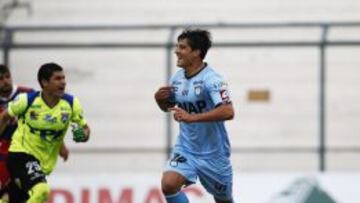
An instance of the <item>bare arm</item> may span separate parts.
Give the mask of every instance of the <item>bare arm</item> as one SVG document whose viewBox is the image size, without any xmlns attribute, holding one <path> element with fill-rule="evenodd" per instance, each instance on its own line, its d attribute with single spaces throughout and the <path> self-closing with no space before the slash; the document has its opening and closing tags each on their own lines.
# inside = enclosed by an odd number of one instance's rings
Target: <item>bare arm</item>
<svg viewBox="0 0 360 203">
<path fill-rule="evenodd" d="M 61 158 L 65 161 L 67 161 L 67 160 L 69 156 L 69 151 L 65 143 L 63 142 L 61 145 L 59 153 L 60 157 L 63 157 Z"/>
<path fill-rule="evenodd" d="M 162 111 L 168 112 L 170 108 L 175 106 L 175 103 L 171 103 L 169 100 L 171 95 L 171 92 L 173 87 L 169 86 L 162 86 L 164 87 L 160 87 L 158 91 L 155 94 L 155 99 L 159 107 Z"/>
<path fill-rule="evenodd" d="M 6 127 L 10 119 L 12 118 L 6 110 L 4 111 L 0 114 L 0 134 L 2 134 Z"/>
<path fill-rule="evenodd" d="M 203 122 L 220 121 L 229 120 L 233 119 L 234 115 L 234 110 L 232 104 L 223 104 L 210 111 L 202 113 L 196 114 L 190 114 L 184 110 L 178 107 L 175 107 L 168 109 L 174 112 L 174 116 L 175 120 L 180 121 L 191 123 L 194 122 Z"/>
</svg>

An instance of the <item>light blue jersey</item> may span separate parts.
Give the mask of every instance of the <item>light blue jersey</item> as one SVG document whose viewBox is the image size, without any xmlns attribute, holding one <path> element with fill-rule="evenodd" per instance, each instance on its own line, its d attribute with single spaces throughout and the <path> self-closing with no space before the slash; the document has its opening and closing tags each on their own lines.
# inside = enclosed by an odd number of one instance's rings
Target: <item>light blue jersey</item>
<svg viewBox="0 0 360 203">
<path fill-rule="evenodd" d="M 221 75 L 217 73 L 210 67 L 206 64 L 204 68 L 197 74 L 189 78 L 185 77 L 185 70 L 181 69 L 174 74 L 170 81 L 170 85 L 174 87 L 174 94 L 171 100 L 176 103 L 177 106 L 192 114 L 207 112 L 222 104 L 230 103 L 231 102 L 228 91 L 227 84 Z M 180 122 L 180 131 L 174 150 L 177 151 L 183 151 L 199 157 L 208 158 L 223 156 L 230 157 L 230 145 L 227 133 L 224 125 L 224 121 L 217 121 L 215 122 L 200 122 L 192 123 Z"/>
</svg>

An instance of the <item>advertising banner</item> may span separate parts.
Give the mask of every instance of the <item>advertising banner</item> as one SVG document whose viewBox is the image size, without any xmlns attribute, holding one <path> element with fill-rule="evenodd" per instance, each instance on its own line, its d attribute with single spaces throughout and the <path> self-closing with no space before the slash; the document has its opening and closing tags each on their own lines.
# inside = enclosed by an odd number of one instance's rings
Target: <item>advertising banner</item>
<svg viewBox="0 0 360 203">
<path fill-rule="evenodd" d="M 359 192 L 360 184 L 360 174 L 317 174 L 313 175 L 301 174 L 258 174 L 235 174 L 234 183 L 234 198 L 236 203 L 360 203 L 360 198 Z M 49 183 L 52 188 L 51 197 L 48 203 L 166 203 L 162 195 L 160 187 L 160 182 L 161 174 L 145 173 L 123 173 L 119 174 L 84 174 L 80 175 L 68 174 L 55 174 L 49 177 Z M 214 202 L 212 196 L 207 193 L 201 185 L 198 183 L 183 189 L 190 201 L 196 203 L 209 203 Z"/>
</svg>

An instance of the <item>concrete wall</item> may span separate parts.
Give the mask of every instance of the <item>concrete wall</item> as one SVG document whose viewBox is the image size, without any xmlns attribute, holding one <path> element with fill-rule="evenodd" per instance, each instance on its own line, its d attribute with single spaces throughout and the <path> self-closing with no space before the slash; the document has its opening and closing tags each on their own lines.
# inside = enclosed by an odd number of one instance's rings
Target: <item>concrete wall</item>
<svg viewBox="0 0 360 203">
<path fill-rule="evenodd" d="M 85 145 L 78 145 L 71 142 L 70 135 L 67 141 L 73 151 L 69 163 L 59 163 L 58 172 L 160 171 L 165 159 L 164 153 L 115 153 L 111 152 L 95 153 L 78 153 L 82 150 L 92 149 L 145 148 L 158 150 L 165 146 L 165 114 L 158 109 L 152 96 L 159 86 L 165 84 L 165 49 L 120 49 L 70 50 L 62 49 L 12 50 L 10 62 L 15 81 L 19 83 L 37 87 L 36 76 L 37 69 L 42 63 L 52 61 L 57 62 L 65 68 L 67 74 L 68 90 L 79 97 L 86 111 L 86 116 L 93 130 L 92 140 Z M 315 148 L 318 144 L 319 128 L 318 124 L 319 100 L 319 49 L 309 47 L 302 48 L 215 48 L 208 53 L 207 62 L 224 74 L 228 78 L 236 112 L 236 119 L 227 123 L 233 147 L 237 149 L 262 147 L 298 149 L 303 148 Z M 76 25 L 95 24 L 178 23 L 217 22 L 295 21 L 360 20 L 360 2 L 352 0 L 327 2 L 320 0 L 308 2 L 286 1 L 183 1 L 179 3 L 172 1 L 95 1 L 33 1 L 33 14 L 28 16 L 18 9 L 8 21 L 9 25 L 31 25 L 46 24 L 51 25 L 72 24 Z M 334 147 L 359 147 L 360 95 L 358 89 L 360 85 L 359 65 L 360 47 L 333 47 L 328 49 L 327 96 L 327 145 Z M 270 153 L 258 151 L 245 153 L 233 153 L 235 171 L 316 171 L 318 167 L 318 158 L 315 152 L 292 153 L 288 152 L 280 152 Z M 22 42 L 51 42 L 55 41 L 76 42 L 98 41 L 103 42 L 164 42 L 167 38 L 167 31 L 142 31 L 140 32 L 128 32 L 70 33 L 20 34 L 15 36 L 15 40 Z M 321 32 L 317 29 L 222 30 L 212 29 L 215 43 L 234 40 L 299 40 L 318 41 Z M 327 167 L 331 170 L 360 170 L 358 153 L 330 153 Z M 338 29 L 330 33 L 330 39 L 358 39 L 360 29 Z M 247 99 L 250 90 L 267 90 L 270 94 L 270 100 L 263 102 L 252 102 Z M 174 122 L 175 133 L 177 128 Z"/>
</svg>

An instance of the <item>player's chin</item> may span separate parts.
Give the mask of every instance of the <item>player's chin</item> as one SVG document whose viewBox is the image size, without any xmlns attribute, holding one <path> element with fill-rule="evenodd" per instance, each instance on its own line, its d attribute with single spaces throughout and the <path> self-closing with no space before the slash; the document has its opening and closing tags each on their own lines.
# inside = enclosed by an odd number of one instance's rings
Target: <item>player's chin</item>
<svg viewBox="0 0 360 203">
<path fill-rule="evenodd" d="M 63 90 L 58 90 L 56 93 L 57 96 L 59 97 L 63 97 L 65 93 L 65 91 Z"/>
<path fill-rule="evenodd" d="M 179 67 L 183 67 L 184 65 L 184 64 L 183 60 L 179 59 L 177 61 L 177 66 Z"/>
<path fill-rule="evenodd" d="M 5 91 L 12 91 L 13 87 L 12 89 L 12 85 L 8 84 L 3 87 Z"/>
<path fill-rule="evenodd" d="M 10 90 L 8 89 L 0 89 L 0 94 L 5 95 L 10 95 L 12 91 L 11 92 L 11 88 Z"/>
</svg>

